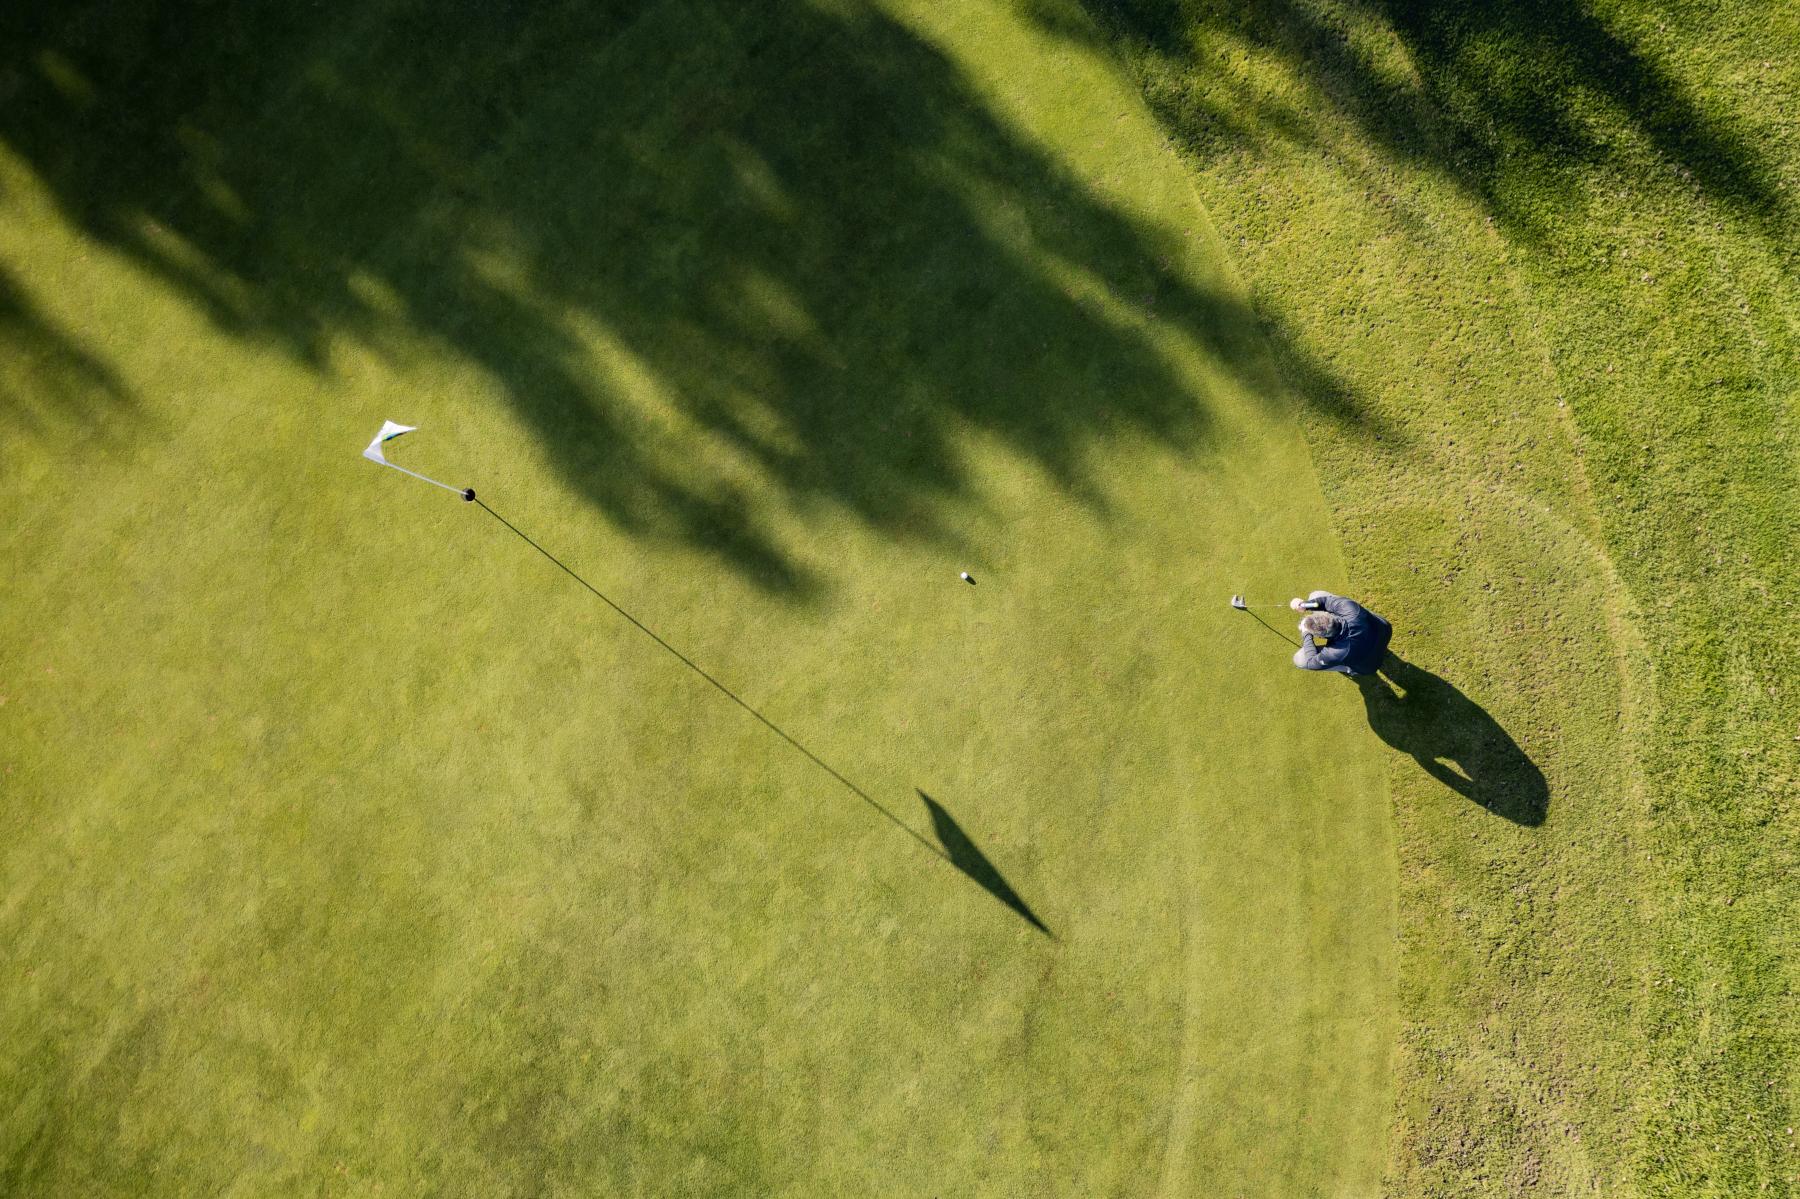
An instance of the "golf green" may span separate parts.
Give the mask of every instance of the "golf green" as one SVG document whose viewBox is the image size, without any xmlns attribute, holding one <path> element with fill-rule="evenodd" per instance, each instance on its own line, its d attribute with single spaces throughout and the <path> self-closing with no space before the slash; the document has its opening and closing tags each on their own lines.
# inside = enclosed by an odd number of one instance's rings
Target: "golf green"
<svg viewBox="0 0 1800 1199">
<path fill-rule="evenodd" d="M 0 531 L 8 617 L 0 653 L 5 792 L 0 867 L 0 1178 L 9 1194 L 284 1193 L 1359 1195 L 1377 1191 L 1392 1107 L 1394 860 L 1380 761 L 1352 687 L 1293 670 L 1278 635 L 1225 603 L 1347 584 L 1289 391 L 1182 164 L 1112 59 L 1010 4 L 548 6 L 514 22 L 394 1 L 260 24 L 227 14 L 110 23 L 81 5 L 14 40 L 5 68 L 24 115 L 0 125 Z M 476 506 L 356 456 L 386 418 L 421 427 L 388 447 L 396 463 L 477 491 L 489 506 L 760 713 L 765 727 Z"/>
</svg>

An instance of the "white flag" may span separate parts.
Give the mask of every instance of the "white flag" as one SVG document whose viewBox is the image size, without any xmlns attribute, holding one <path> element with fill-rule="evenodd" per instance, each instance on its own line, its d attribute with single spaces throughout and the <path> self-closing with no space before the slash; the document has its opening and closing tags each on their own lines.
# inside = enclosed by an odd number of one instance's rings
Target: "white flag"
<svg viewBox="0 0 1800 1199">
<path fill-rule="evenodd" d="M 407 426 L 388 420 L 362 453 L 365 458 L 445 489 L 461 494 L 466 499 L 473 499 L 473 492 L 454 487 L 392 463 L 384 455 L 382 447 L 385 443 L 417 428 L 413 426 Z"/>
<path fill-rule="evenodd" d="M 401 425 L 388 419 L 384 423 L 380 431 L 363 452 L 363 456 L 378 463 L 389 465 L 381 449 L 382 444 L 403 434 L 414 431 L 417 427 Z"/>
</svg>

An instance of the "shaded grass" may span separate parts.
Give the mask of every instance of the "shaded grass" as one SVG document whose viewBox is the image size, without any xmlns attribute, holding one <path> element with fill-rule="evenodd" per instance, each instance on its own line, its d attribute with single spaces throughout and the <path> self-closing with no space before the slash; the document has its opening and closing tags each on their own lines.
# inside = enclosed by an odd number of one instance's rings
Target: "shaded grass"
<svg viewBox="0 0 1800 1199">
<path fill-rule="evenodd" d="M 1001 7 L 451 6 L 397 4 L 319 11 L 100 5 L 7 10 L 0 258 L 33 331 L 57 330 L 129 398 L 60 435 L 8 436 L 0 566 L 15 583 L 0 658 L 7 800 L 0 812 L 0 1180 L 8 1194 L 287 1193 L 927 1194 L 1368 1191 L 1380 1170 L 1392 1026 L 1392 855 L 1373 744 L 1322 757 L 1297 732 L 1356 747 L 1360 713 L 1311 710 L 1319 692 L 1224 606 L 1231 591 L 1342 578 L 1273 355 L 1305 356 L 1256 320 L 1157 128 L 1104 57 L 1068 51 Z M 1059 938 L 1053 942 L 866 807 L 476 509 L 355 456 L 384 416 L 423 426 L 395 456 L 463 484 L 954 859 L 985 863 Z M 1327 386 L 1329 423 L 1366 438 L 1352 392 Z"/>
<path fill-rule="evenodd" d="M 754 500 L 753 478 L 775 479 L 788 505 L 840 507 L 896 536 L 958 545 L 931 505 L 965 492 L 947 422 L 1001 437 L 1090 503 L 1098 490 L 1080 448 L 1094 434 L 1139 434 L 1185 450 L 1206 445 L 1211 432 L 1159 355 L 1139 352 L 1145 323 L 1179 326 L 1228 371 L 1259 371 L 1266 337 L 1237 296 L 1171 271 L 1183 232 L 1093 199 L 1088 177 L 1000 123 L 943 51 L 875 7 L 611 3 L 457 7 L 396 0 L 306 16 L 231 5 L 25 6 L 6 15 L 2 74 L 19 100 L 0 115 L 0 131 L 67 219 L 201 305 L 217 326 L 321 369 L 339 337 L 393 352 L 420 341 L 444 346 L 502 390 L 567 486 L 625 530 L 722 555 L 761 586 L 803 598 L 821 584 L 780 535 L 780 506 Z M 696 472 L 686 455 L 689 432 L 728 447 L 740 470 Z M 1321 378 L 1312 392 L 1350 428 L 1361 421 L 1353 399 Z M 691 80 L 676 94 L 666 82 L 672 46 Z M 971 335 L 970 329 L 1034 329 L 1036 338 Z M 1273 397 L 1274 380 L 1242 378 Z"/>
<path fill-rule="evenodd" d="M 1559 1193 L 1737 1195 L 1791 1191 L 1795 739 L 1791 677 L 1757 648 L 1780 641 L 1782 581 L 1796 574 L 1793 372 L 1797 347 L 1793 200 L 1800 151 L 1788 105 L 1799 32 L 1790 16 L 1746 6 L 1194 4 L 1097 4 L 1254 282 L 1258 304 L 1413 440 L 1413 451 L 1371 453 L 1314 424 L 1314 451 L 1356 576 L 1431 668 L 1485 706 L 1547 776 L 1551 810 L 1540 839 L 1526 846 L 1468 822 L 1430 778 L 1401 758 L 1391 772 L 1402 836 L 1403 1044 L 1391 1189 L 1403 1194 Z"/>
</svg>

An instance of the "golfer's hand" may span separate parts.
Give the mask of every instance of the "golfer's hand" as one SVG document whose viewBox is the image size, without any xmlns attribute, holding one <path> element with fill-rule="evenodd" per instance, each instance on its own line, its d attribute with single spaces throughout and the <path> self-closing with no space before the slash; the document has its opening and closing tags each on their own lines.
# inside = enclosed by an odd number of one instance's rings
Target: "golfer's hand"
<svg viewBox="0 0 1800 1199">
<path fill-rule="evenodd" d="M 1304 601 L 1297 597 L 1290 599 L 1289 605 L 1291 610 L 1298 611 L 1302 610 L 1304 606 Z"/>
</svg>

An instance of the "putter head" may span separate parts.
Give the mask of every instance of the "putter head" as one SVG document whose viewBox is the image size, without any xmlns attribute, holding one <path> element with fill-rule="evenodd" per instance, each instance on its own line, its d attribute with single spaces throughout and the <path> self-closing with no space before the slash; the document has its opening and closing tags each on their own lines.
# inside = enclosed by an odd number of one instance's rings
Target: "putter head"
<svg viewBox="0 0 1800 1199">
<path fill-rule="evenodd" d="M 1241 610 L 1246 609 L 1247 605 L 1241 595 L 1232 595 L 1230 602 L 1232 608 Z"/>
</svg>

